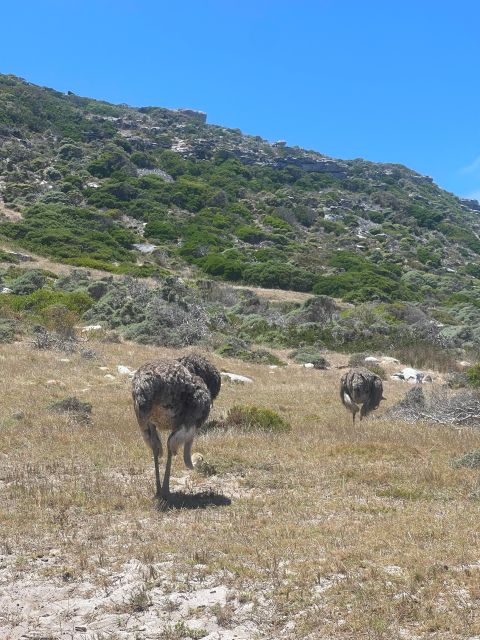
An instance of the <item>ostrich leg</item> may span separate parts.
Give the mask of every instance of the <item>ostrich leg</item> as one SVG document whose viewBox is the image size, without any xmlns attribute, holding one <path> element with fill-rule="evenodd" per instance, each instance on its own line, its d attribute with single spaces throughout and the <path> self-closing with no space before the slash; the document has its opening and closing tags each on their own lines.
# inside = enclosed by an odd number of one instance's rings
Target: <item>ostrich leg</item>
<svg viewBox="0 0 480 640">
<path fill-rule="evenodd" d="M 167 457 L 163 482 L 163 486 L 161 492 L 162 498 L 168 499 L 170 495 L 170 491 L 169 486 L 171 469 L 172 457 L 172 453 L 169 446 L 167 446 Z"/>
<path fill-rule="evenodd" d="M 161 485 L 159 467 L 159 454 L 158 450 L 153 452 L 154 464 L 155 469 L 156 491 L 155 497 L 158 498 L 161 496 L 162 487 Z"/>
</svg>

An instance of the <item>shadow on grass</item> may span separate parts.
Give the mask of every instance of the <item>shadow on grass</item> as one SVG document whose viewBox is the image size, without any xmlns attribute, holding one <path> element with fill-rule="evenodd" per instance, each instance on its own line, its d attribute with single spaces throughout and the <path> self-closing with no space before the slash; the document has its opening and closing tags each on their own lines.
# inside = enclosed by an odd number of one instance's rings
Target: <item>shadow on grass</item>
<svg viewBox="0 0 480 640">
<path fill-rule="evenodd" d="M 190 510 L 197 509 L 204 509 L 210 507 L 218 507 L 231 505 L 231 499 L 222 494 L 218 494 L 211 491 L 200 492 L 195 494 L 180 492 L 171 493 L 168 499 L 162 498 L 156 498 L 156 506 L 157 510 L 162 512 L 175 509 L 179 510 L 184 509 Z"/>
</svg>

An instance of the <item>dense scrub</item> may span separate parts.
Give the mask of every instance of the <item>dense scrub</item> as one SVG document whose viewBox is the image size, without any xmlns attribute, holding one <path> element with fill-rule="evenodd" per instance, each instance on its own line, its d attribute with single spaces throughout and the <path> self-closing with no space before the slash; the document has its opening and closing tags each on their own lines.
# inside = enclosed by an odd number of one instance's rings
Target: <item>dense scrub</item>
<svg viewBox="0 0 480 640">
<path fill-rule="evenodd" d="M 143 344 L 173 347 L 202 345 L 226 357 L 232 357 L 248 362 L 278 365 L 284 364 L 269 348 L 291 348 L 290 357 L 300 363 L 312 362 L 320 370 L 329 366 L 323 354 L 326 349 L 366 355 L 378 352 L 391 355 L 420 368 L 430 367 L 449 372 L 464 352 L 465 343 L 461 336 L 435 321 L 416 303 L 363 303 L 343 310 L 329 296 L 314 296 L 302 302 L 269 300 L 252 290 L 207 280 L 189 281 L 171 276 L 159 277 L 153 284 L 127 276 L 121 278 L 110 276 L 93 278 L 87 270 L 78 269 L 61 276 L 37 269 L 25 270 L 14 265 L 0 271 L 0 281 L 11 293 L 0 295 L 1 341 L 13 340 L 18 331 L 28 333 L 35 324 L 68 337 L 75 334 L 75 327 L 81 324 L 101 325 L 103 333 L 113 332 Z M 462 335 L 475 332 L 477 327 L 464 325 Z M 479 358 L 473 342 L 469 350 L 469 357 Z M 472 384 L 476 383 L 476 369 L 468 373 Z M 472 322 L 477 323 L 477 315 L 472 315 Z"/>
<path fill-rule="evenodd" d="M 202 119 L 160 108 L 131 109 L 34 86 L 12 76 L 0 76 L 0 167 L 3 178 L 0 198 L 10 209 L 23 213 L 23 221 L 0 220 L 0 234 L 31 250 L 79 266 L 141 277 L 190 270 L 228 281 L 321 294 L 356 302 L 426 301 L 441 314 L 448 314 L 452 333 L 467 322 L 457 322 L 458 315 L 475 312 L 457 308 L 462 304 L 480 307 L 478 262 L 480 225 L 477 212 L 423 177 L 399 165 L 374 164 L 362 160 L 338 161 L 298 148 L 275 146 L 257 137 L 245 136 L 234 130 L 203 124 Z M 136 245 L 149 244 L 149 253 L 138 251 Z M 463 339 L 475 343 L 476 334 Z"/>
</svg>

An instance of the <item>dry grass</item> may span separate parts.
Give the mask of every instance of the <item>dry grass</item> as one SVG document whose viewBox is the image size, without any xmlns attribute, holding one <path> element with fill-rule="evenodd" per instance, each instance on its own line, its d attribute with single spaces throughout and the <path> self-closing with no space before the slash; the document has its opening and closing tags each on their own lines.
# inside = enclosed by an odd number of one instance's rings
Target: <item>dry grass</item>
<svg viewBox="0 0 480 640">
<path fill-rule="evenodd" d="M 211 477 L 185 470 L 179 459 L 174 462 L 172 489 L 203 496 L 203 508 L 158 510 L 153 499 L 153 464 L 138 432 L 131 405 L 129 380 L 116 374 L 117 363 L 135 367 L 149 359 L 175 352 L 127 344 L 113 345 L 93 344 L 101 361 L 87 361 L 74 354 L 64 363 L 62 354 L 32 351 L 26 343 L 3 346 L 0 358 L 2 368 L 0 422 L 0 638 L 29 637 L 110 639 L 187 638 L 389 639 L 421 638 L 464 639 L 480 634 L 480 534 L 478 525 L 477 470 L 452 467 L 451 459 L 480 446 L 480 431 L 410 425 L 383 420 L 381 414 L 407 391 L 407 385 L 386 381 L 387 402 L 377 412 L 378 419 L 370 419 L 355 428 L 337 397 L 338 370 L 307 370 L 295 365 L 277 369 L 214 358 L 218 366 L 254 378 L 254 385 L 225 382 L 211 417 L 222 418 L 233 404 L 252 404 L 277 410 L 293 425 L 290 433 L 214 431 L 196 439 L 194 447 L 219 473 Z M 66 416 L 49 412 L 47 406 L 68 395 L 93 404 L 92 425 L 79 425 Z M 211 493 L 231 499 L 228 506 L 208 506 Z"/>
<path fill-rule="evenodd" d="M 0 202 L 0 218 L 4 218 L 11 221 L 16 222 L 22 220 L 22 214 L 19 212 L 12 209 L 8 207 L 2 202 Z"/>
</svg>

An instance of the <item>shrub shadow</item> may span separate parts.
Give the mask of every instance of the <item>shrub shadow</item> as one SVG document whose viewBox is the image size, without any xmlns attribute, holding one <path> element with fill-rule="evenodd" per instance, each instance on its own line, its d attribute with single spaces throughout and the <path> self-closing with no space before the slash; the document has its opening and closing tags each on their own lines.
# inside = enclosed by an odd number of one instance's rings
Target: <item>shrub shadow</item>
<svg viewBox="0 0 480 640">
<path fill-rule="evenodd" d="M 209 507 L 219 507 L 231 505 L 231 499 L 226 496 L 210 491 L 207 491 L 194 494 L 182 492 L 172 492 L 168 499 L 162 498 L 156 498 L 157 510 L 162 512 L 170 510 L 180 510 L 185 509 L 189 510 L 198 509 L 205 509 Z"/>
</svg>

